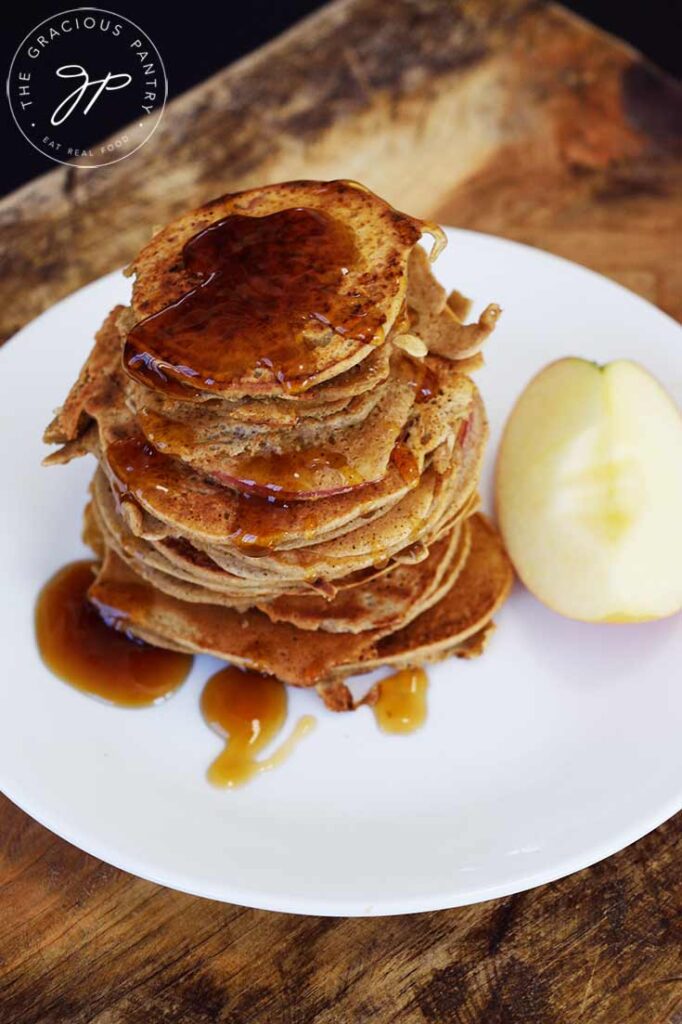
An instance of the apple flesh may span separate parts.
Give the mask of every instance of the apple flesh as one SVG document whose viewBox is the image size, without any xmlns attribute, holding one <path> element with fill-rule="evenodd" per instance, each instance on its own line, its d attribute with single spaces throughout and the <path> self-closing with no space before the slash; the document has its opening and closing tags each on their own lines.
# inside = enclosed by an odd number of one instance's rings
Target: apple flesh
<svg viewBox="0 0 682 1024">
<path fill-rule="evenodd" d="M 682 609 L 682 419 L 672 399 L 649 373 L 633 362 L 621 360 L 602 366 L 577 358 L 565 358 L 547 366 L 526 386 L 508 420 L 499 451 L 496 472 L 496 506 L 502 534 L 518 574 L 530 591 L 547 606 L 568 617 L 591 622 L 631 622 L 666 617 Z"/>
</svg>

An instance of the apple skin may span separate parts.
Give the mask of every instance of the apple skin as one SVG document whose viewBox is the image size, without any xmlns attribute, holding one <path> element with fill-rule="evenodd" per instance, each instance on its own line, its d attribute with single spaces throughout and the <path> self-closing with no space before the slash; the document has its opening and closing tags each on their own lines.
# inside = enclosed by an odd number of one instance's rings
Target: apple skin
<svg viewBox="0 0 682 1024">
<path fill-rule="evenodd" d="M 525 388 L 508 419 L 499 449 L 495 475 L 496 513 L 507 550 L 521 580 L 539 600 L 563 616 L 587 622 L 638 622 L 671 616 L 682 608 L 682 419 L 671 397 L 643 367 L 624 359 L 602 366 L 574 356 L 547 365 Z"/>
</svg>

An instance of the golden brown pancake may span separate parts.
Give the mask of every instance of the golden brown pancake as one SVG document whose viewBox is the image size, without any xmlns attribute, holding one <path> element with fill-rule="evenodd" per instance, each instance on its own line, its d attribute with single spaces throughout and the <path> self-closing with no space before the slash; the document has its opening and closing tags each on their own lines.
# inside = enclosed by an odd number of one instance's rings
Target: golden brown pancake
<svg viewBox="0 0 682 1024">
<path fill-rule="evenodd" d="M 124 360 L 130 371 L 147 385 L 163 391 L 168 380 L 196 390 L 228 396 L 269 395 L 303 391 L 351 368 L 371 354 L 372 346 L 385 340 L 400 311 L 406 293 L 407 257 L 426 227 L 423 222 L 399 213 L 368 190 L 352 182 L 299 182 L 274 185 L 222 197 L 180 218 L 156 234 L 127 269 L 135 276 L 132 304 L 133 326 L 128 321 Z M 227 285 L 220 291 L 221 270 L 214 271 L 220 258 Z M 213 312 L 210 330 L 205 325 L 207 308 Z"/>
<path fill-rule="evenodd" d="M 456 526 L 444 537 L 431 545 L 424 560 L 411 563 L 396 563 L 391 571 L 352 588 L 340 589 L 331 601 L 320 595 L 282 596 L 256 606 L 275 622 L 288 622 L 306 630 L 323 630 L 340 634 L 361 632 L 374 629 L 397 628 L 405 623 L 426 592 L 432 593 L 437 590 L 446 574 L 451 575 L 467 558 L 470 545 L 470 530 L 467 522 L 462 527 Z"/>
<path fill-rule="evenodd" d="M 294 425 L 308 417 L 325 418 L 346 407 L 351 401 L 372 391 L 387 379 L 393 347 L 390 333 L 386 344 L 374 347 L 364 360 L 339 375 L 300 393 L 286 391 L 280 396 L 227 398 L 187 389 L 171 396 L 151 389 L 132 378 L 127 382 L 127 394 L 133 411 L 146 407 L 172 419 L 185 419 L 194 424 L 209 410 L 216 414 L 211 418 L 231 429 L 235 424 L 267 430 Z M 130 311 L 118 306 L 113 321 L 123 339 L 127 336 L 121 325 L 129 316 Z"/>
<path fill-rule="evenodd" d="M 482 630 L 508 596 L 513 580 L 513 572 L 499 535 L 489 520 L 479 513 L 470 519 L 472 533 L 470 554 L 453 587 L 440 602 L 402 629 L 381 638 L 372 649 L 367 649 L 362 659 L 347 667 L 346 672 L 365 671 L 385 665 L 401 666 L 439 660 L 455 645 L 459 645 Z"/>
<path fill-rule="evenodd" d="M 415 389 L 412 385 L 408 369 L 402 373 L 396 372 L 390 387 L 383 388 L 377 402 L 356 422 L 340 428 L 337 418 L 331 425 L 324 421 L 313 424 L 306 420 L 306 430 L 292 428 L 254 437 L 244 430 L 208 442 L 200 436 L 194 424 L 169 420 L 143 412 L 138 415 L 138 423 L 146 438 L 164 454 L 178 458 L 199 472 L 229 486 L 266 496 L 271 494 L 279 499 L 314 500 L 382 479 L 386 475 L 392 452 L 406 425 L 416 398 Z M 398 355 L 398 360 L 405 363 L 410 361 Z"/>
<path fill-rule="evenodd" d="M 335 633 L 319 631 L 312 635 L 288 623 L 273 622 L 260 611 L 237 612 L 233 609 L 179 600 L 147 584 L 110 550 L 90 590 L 91 599 L 103 610 L 116 609 L 116 624 L 142 639 L 183 651 L 209 653 L 245 667 L 272 674 L 293 685 L 311 686 L 335 674 L 343 676 L 387 664 L 405 664 L 437 659 L 447 649 L 481 631 L 505 598 L 512 583 L 511 567 L 497 534 L 481 516 L 472 518 L 472 542 L 469 556 L 450 587 L 433 606 L 414 619 L 411 625 L 391 635 L 379 629 L 341 637 Z"/>
<path fill-rule="evenodd" d="M 494 328 L 501 313 L 500 307 L 495 304 L 487 305 L 476 323 L 464 325 L 456 313 L 456 309 L 463 309 L 460 303 L 449 304 L 445 291 L 435 280 L 431 272 L 428 258 L 422 248 L 418 246 L 411 251 L 409 261 L 409 273 L 408 310 L 410 330 L 420 337 L 427 338 L 429 351 L 448 359 L 462 360 L 475 356 Z"/>
<path fill-rule="evenodd" d="M 131 543 L 121 542 L 120 535 L 109 533 L 107 522 L 91 504 L 86 512 L 86 534 L 92 536 L 94 531 L 100 531 L 106 547 L 111 548 L 135 573 L 160 591 L 187 602 L 222 605 L 241 611 L 256 606 L 273 621 L 290 622 L 302 629 L 323 629 L 330 632 L 356 633 L 371 629 L 395 627 L 404 624 L 429 602 L 445 578 L 452 579 L 455 571 L 463 564 L 469 549 L 469 525 L 456 526 L 440 540 L 432 544 L 425 559 L 393 563 L 391 570 L 346 589 L 337 591 L 333 598 L 315 593 L 311 588 L 296 597 L 284 592 L 279 600 L 279 607 L 273 602 L 274 590 L 269 591 L 270 599 L 264 603 L 247 585 L 241 594 L 232 577 L 218 571 L 208 580 L 182 575 L 161 565 L 157 554 L 153 560 L 133 537 Z"/>
</svg>

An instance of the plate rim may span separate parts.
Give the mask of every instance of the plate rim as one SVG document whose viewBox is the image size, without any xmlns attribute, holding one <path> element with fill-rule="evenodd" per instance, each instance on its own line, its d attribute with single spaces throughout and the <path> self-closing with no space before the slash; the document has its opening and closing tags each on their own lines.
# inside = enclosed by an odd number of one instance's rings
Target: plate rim
<svg viewBox="0 0 682 1024">
<path fill-rule="evenodd" d="M 77 838 L 75 830 L 62 829 L 45 815 L 29 810 L 15 794 L 11 795 L 2 788 L 2 793 L 19 809 L 55 835 L 80 850 L 132 876 L 184 894 L 251 909 L 296 915 L 344 918 L 389 917 L 445 910 L 474 905 L 519 894 L 571 876 L 606 860 L 648 836 L 682 810 L 682 798 L 670 801 L 663 811 L 663 816 L 652 814 L 643 829 L 641 825 L 620 831 L 612 842 L 605 842 L 585 859 L 577 855 L 556 863 L 555 869 L 533 872 L 514 882 L 513 889 L 503 883 L 497 885 L 468 891 L 455 899 L 445 894 L 428 898 L 420 896 L 380 901 L 380 910 L 362 900 L 348 900 L 343 909 L 333 909 L 335 901 L 326 901 L 314 896 L 272 897 L 259 890 L 232 890 L 228 883 L 219 891 L 197 890 L 176 872 L 168 871 L 157 874 L 145 866 L 133 869 L 125 864 L 126 857 L 101 851 L 97 843 Z"/>
</svg>

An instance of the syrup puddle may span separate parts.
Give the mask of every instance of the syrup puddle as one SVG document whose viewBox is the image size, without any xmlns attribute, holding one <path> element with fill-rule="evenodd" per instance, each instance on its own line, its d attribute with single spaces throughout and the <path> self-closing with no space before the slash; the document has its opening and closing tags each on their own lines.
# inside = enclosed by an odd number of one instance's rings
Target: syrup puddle
<svg viewBox="0 0 682 1024">
<path fill-rule="evenodd" d="M 80 561 L 65 566 L 43 587 L 36 606 L 36 635 L 43 661 L 58 677 L 82 691 L 123 707 L 148 706 L 166 698 L 184 682 L 192 665 L 192 657 L 140 643 L 112 624 L 107 623 L 87 598 L 87 590 L 93 578 L 94 561 Z M 260 760 L 256 756 L 281 732 L 287 717 L 287 687 L 270 676 L 227 666 L 208 678 L 200 698 L 201 711 L 208 725 L 226 740 L 226 746 L 209 767 L 206 777 L 217 787 L 236 788 L 284 763 L 317 723 L 314 715 L 301 716 L 287 737 L 271 755 Z M 409 734 L 420 728 L 426 719 L 428 679 L 423 668 L 404 669 L 376 683 L 355 706 L 365 703 L 372 706 L 378 727 L 388 734 Z"/>
<path fill-rule="evenodd" d="M 35 616 L 36 640 L 43 661 L 54 674 L 77 689 L 113 704 L 125 707 L 143 707 L 157 703 L 172 694 L 185 680 L 192 666 L 193 656 L 148 645 L 129 636 L 125 631 L 125 620 L 117 616 L 114 609 L 110 609 L 110 620 L 106 621 L 87 597 L 87 591 L 94 578 L 95 562 L 84 560 L 70 563 L 62 568 L 44 585 L 37 600 Z"/>
<path fill-rule="evenodd" d="M 427 712 L 427 700 L 428 678 L 423 668 L 412 668 L 402 670 L 382 680 L 375 686 L 376 698 L 367 702 L 372 704 L 377 724 L 382 731 L 392 734 L 409 734 L 420 728 L 425 723 Z"/>
<path fill-rule="evenodd" d="M 212 675 L 205 685 L 201 697 L 201 710 L 207 724 L 227 741 L 225 748 L 208 768 L 207 777 L 212 784 L 221 787 L 233 788 L 243 785 L 257 775 L 275 768 L 288 758 L 301 740 L 315 728 L 316 720 L 312 715 L 305 715 L 300 718 L 289 736 L 269 757 L 257 761 L 257 755 L 280 731 L 285 722 L 287 710 L 287 698 L 285 685 L 272 677 L 230 666 Z"/>
</svg>

